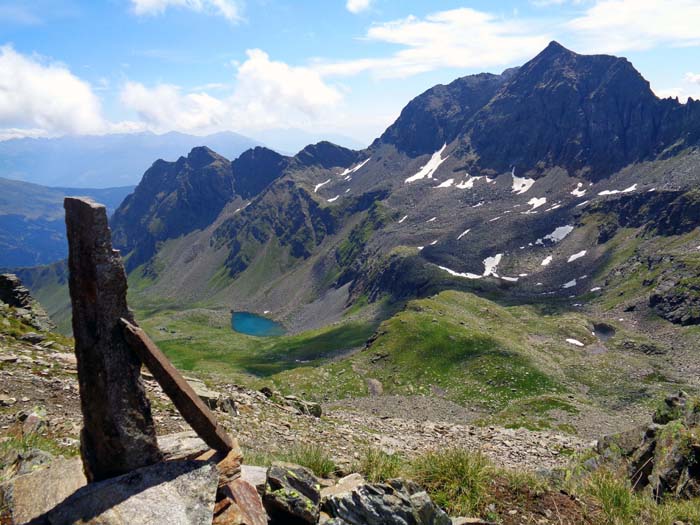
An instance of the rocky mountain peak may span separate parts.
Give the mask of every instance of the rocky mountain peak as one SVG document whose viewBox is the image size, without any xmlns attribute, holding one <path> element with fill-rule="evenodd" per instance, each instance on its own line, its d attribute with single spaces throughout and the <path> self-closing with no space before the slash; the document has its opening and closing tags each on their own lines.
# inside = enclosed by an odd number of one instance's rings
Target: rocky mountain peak
<svg viewBox="0 0 700 525">
<path fill-rule="evenodd" d="M 188 164 L 194 169 L 199 169 L 215 162 L 229 163 L 227 159 L 205 146 L 196 147 L 191 150 L 187 157 Z"/>
<path fill-rule="evenodd" d="M 289 164 L 290 158 L 264 147 L 256 147 L 246 151 L 238 158 L 231 163 L 235 192 L 244 198 L 250 198 L 256 195 L 273 181 L 281 176 Z"/>
<path fill-rule="evenodd" d="M 357 158 L 358 152 L 337 145 L 327 141 L 321 141 L 321 142 L 309 145 L 300 151 L 294 158 L 297 164 L 308 167 L 308 166 L 317 165 L 324 168 L 341 167 L 346 167 L 353 163 Z"/>
</svg>

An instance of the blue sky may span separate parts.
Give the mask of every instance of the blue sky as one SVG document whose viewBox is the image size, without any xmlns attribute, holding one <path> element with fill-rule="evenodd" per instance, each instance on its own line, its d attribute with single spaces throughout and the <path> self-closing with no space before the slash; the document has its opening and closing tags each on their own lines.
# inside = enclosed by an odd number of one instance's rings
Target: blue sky
<svg viewBox="0 0 700 525">
<path fill-rule="evenodd" d="M 660 96 L 700 97 L 700 0 L 533 0 L 511 1 L 323 0 L 0 0 L 0 138 L 149 130 L 159 132 L 174 130 L 202 134 L 228 129 L 251 135 L 270 129 L 289 128 L 346 135 L 366 144 L 392 122 L 410 99 L 431 86 L 467 74 L 485 71 L 496 72 L 525 62 L 554 39 L 580 53 L 604 52 L 628 57 Z"/>
</svg>

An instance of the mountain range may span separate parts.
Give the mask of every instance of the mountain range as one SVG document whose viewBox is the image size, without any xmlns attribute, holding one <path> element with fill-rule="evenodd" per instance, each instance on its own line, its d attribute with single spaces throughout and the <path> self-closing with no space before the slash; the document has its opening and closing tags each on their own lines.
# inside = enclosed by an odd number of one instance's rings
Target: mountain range
<svg viewBox="0 0 700 525">
<path fill-rule="evenodd" d="M 142 284 L 151 296 L 257 311 L 270 310 L 293 326 L 316 326 L 335 320 L 359 297 L 414 297 L 445 288 L 479 290 L 525 300 L 545 296 L 565 298 L 601 287 L 606 277 L 601 272 L 615 255 L 612 239 L 617 231 L 632 225 L 665 235 L 684 233 L 696 226 L 697 196 L 692 190 L 700 175 L 700 102 L 657 99 L 644 79 L 625 58 L 579 55 L 554 42 L 528 63 L 500 74 L 472 75 L 432 88 L 409 103 L 396 121 L 369 148 L 356 152 L 325 142 L 309 146 L 290 158 L 258 146 L 231 162 L 210 149 L 198 148 L 176 162 L 157 161 L 113 216 L 114 240 L 126 256 L 128 269 L 147 278 Z M 677 216 L 671 227 L 660 223 L 671 208 Z"/>
</svg>

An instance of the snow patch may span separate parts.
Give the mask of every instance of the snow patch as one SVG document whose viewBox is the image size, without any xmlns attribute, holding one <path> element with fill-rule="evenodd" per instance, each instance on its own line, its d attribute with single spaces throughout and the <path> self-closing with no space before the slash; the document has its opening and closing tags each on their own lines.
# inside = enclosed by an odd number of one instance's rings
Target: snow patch
<svg viewBox="0 0 700 525">
<path fill-rule="evenodd" d="M 566 289 L 574 287 L 577 285 L 577 281 L 578 280 L 574 279 L 562 285 L 562 288 Z"/>
<path fill-rule="evenodd" d="M 480 202 L 472 206 L 472 208 L 476 208 L 480 207 L 484 205 L 484 201 L 480 201 Z"/>
<path fill-rule="evenodd" d="M 567 337 L 566 342 L 576 346 L 581 347 L 585 346 L 584 343 L 572 338 L 568 338 Z"/>
<path fill-rule="evenodd" d="M 408 215 L 406 215 L 402 217 L 398 222 L 400 224 L 402 223 L 407 219 Z"/>
<path fill-rule="evenodd" d="M 561 241 L 573 231 L 574 227 L 570 225 L 567 225 L 558 227 L 551 233 L 547 235 L 542 239 L 538 239 L 535 244 L 543 244 L 542 241 L 547 240 L 556 243 Z"/>
<path fill-rule="evenodd" d="M 515 168 L 514 166 L 511 173 L 512 179 L 512 193 L 522 194 L 526 193 L 532 186 L 536 181 L 533 179 L 522 177 L 517 177 L 515 174 Z"/>
<path fill-rule="evenodd" d="M 603 288 L 599 287 L 595 287 L 590 289 L 591 292 L 596 292 L 601 290 Z"/>
<path fill-rule="evenodd" d="M 406 179 L 404 183 L 409 183 L 426 178 L 431 179 L 433 175 L 438 168 L 448 157 L 442 158 L 442 154 L 446 147 L 445 143 L 442 148 L 434 153 L 429 161 L 414 175 Z"/>
<path fill-rule="evenodd" d="M 576 260 L 585 256 L 587 252 L 586 249 L 571 255 L 566 262 L 570 263 Z"/>
<path fill-rule="evenodd" d="M 460 277 L 470 279 L 481 279 L 482 276 L 474 274 L 468 272 L 460 273 L 443 266 L 438 266 L 441 270 L 445 271 L 451 275 L 458 277 Z"/>
<path fill-rule="evenodd" d="M 530 212 L 544 205 L 547 201 L 548 200 L 544 197 L 540 197 L 542 198 L 533 198 L 528 201 L 528 205 L 532 206 L 531 207 Z"/>
<path fill-rule="evenodd" d="M 426 223 L 434 222 L 437 218 L 438 217 L 433 217 L 425 222 L 428 222 Z"/>
<path fill-rule="evenodd" d="M 460 234 L 457 238 L 457 240 L 459 240 L 463 237 L 470 232 L 470 229 L 466 229 L 465 231 Z"/>
<path fill-rule="evenodd" d="M 454 181 L 454 178 L 451 178 L 441 183 L 437 186 L 434 187 L 436 188 L 447 188 L 453 185 Z"/>
<path fill-rule="evenodd" d="M 633 192 L 637 190 L 637 185 L 636 183 L 631 186 L 625 189 L 621 190 L 606 190 L 598 193 L 599 196 L 614 195 L 614 194 L 627 193 Z"/>
<path fill-rule="evenodd" d="M 329 179 L 321 183 L 316 185 L 314 189 L 314 193 L 317 193 L 318 190 L 325 185 L 329 184 L 331 181 L 330 177 Z"/>
<path fill-rule="evenodd" d="M 496 273 L 497 268 L 501 261 L 503 254 L 499 253 L 494 256 L 488 257 L 482 261 L 485 267 L 483 275 L 485 277 L 491 276 L 498 277 Z"/>
<path fill-rule="evenodd" d="M 372 157 L 369 157 L 358 165 L 353 168 L 344 170 L 340 175 L 340 177 L 342 177 L 353 173 L 357 171 L 363 167 L 371 158 Z"/>
<path fill-rule="evenodd" d="M 552 261 L 553 260 L 553 256 L 549 255 L 551 256 L 546 257 L 541 263 L 541 266 L 548 266 Z"/>
<path fill-rule="evenodd" d="M 339 199 L 339 197 L 341 196 L 337 195 L 336 196 L 332 198 L 327 200 L 327 202 L 331 203 L 334 202 Z"/>
<path fill-rule="evenodd" d="M 586 189 L 582 189 L 583 187 L 583 183 L 579 182 L 576 188 L 570 192 L 573 195 L 577 197 L 582 197 L 586 194 L 587 190 Z"/>
</svg>

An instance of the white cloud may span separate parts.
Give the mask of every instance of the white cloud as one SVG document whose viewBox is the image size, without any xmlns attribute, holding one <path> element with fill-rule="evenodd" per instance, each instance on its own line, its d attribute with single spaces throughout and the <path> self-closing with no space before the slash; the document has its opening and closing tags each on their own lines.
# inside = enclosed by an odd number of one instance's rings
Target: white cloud
<svg viewBox="0 0 700 525">
<path fill-rule="evenodd" d="M 542 28 L 531 22 L 501 17 L 469 8 L 460 8 L 431 14 L 424 18 L 412 16 L 402 19 L 374 25 L 367 32 L 366 39 L 404 47 L 390 57 L 353 60 L 341 62 L 320 62 L 316 64 L 317 71 L 325 75 L 354 75 L 367 70 L 381 77 L 404 77 L 441 68 L 469 69 L 509 65 L 531 57 L 545 47 L 551 38 Z"/>
<path fill-rule="evenodd" d="M 698 74 L 692 73 L 690 72 L 685 75 L 685 80 L 690 83 L 700 85 L 700 73 Z"/>
<path fill-rule="evenodd" d="M 247 50 L 248 59 L 238 66 L 236 87 L 230 95 L 218 98 L 204 92 L 186 93 L 177 86 L 162 84 L 150 88 L 136 82 L 128 82 L 122 90 L 121 99 L 124 105 L 137 112 L 141 120 L 151 129 L 158 131 L 176 130 L 197 133 L 206 133 L 226 129 L 261 129 L 280 126 L 297 127 L 321 120 L 325 110 L 333 108 L 341 101 L 342 95 L 337 89 L 327 84 L 316 71 L 305 67 L 293 67 L 283 62 L 273 61 L 263 50 Z"/>
<path fill-rule="evenodd" d="M 371 0 L 347 0 L 346 5 L 347 10 L 354 14 L 361 12 L 368 9 L 371 4 Z"/>
<path fill-rule="evenodd" d="M 107 126 L 103 118 L 99 100 L 88 83 L 78 78 L 64 64 L 48 63 L 35 57 L 28 57 L 17 52 L 10 45 L 0 47 L 0 129 L 0 136 L 12 136 L 50 134 L 63 134 L 68 133 L 85 134 L 102 132 Z"/>
<path fill-rule="evenodd" d="M 177 7 L 205 13 L 214 14 L 221 16 L 232 22 L 240 21 L 241 17 L 241 9 L 238 1 L 234 0 L 131 0 L 133 11 L 138 15 L 156 15 L 161 14 L 171 7 Z"/>
<path fill-rule="evenodd" d="M 700 0 L 666 0 L 662 2 L 655 0 L 600 0 L 581 15 L 566 23 L 565 27 L 580 44 L 577 48 L 582 52 L 597 52 L 616 53 L 633 50 L 646 50 L 662 45 L 678 47 L 700 45 Z"/>
</svg>

